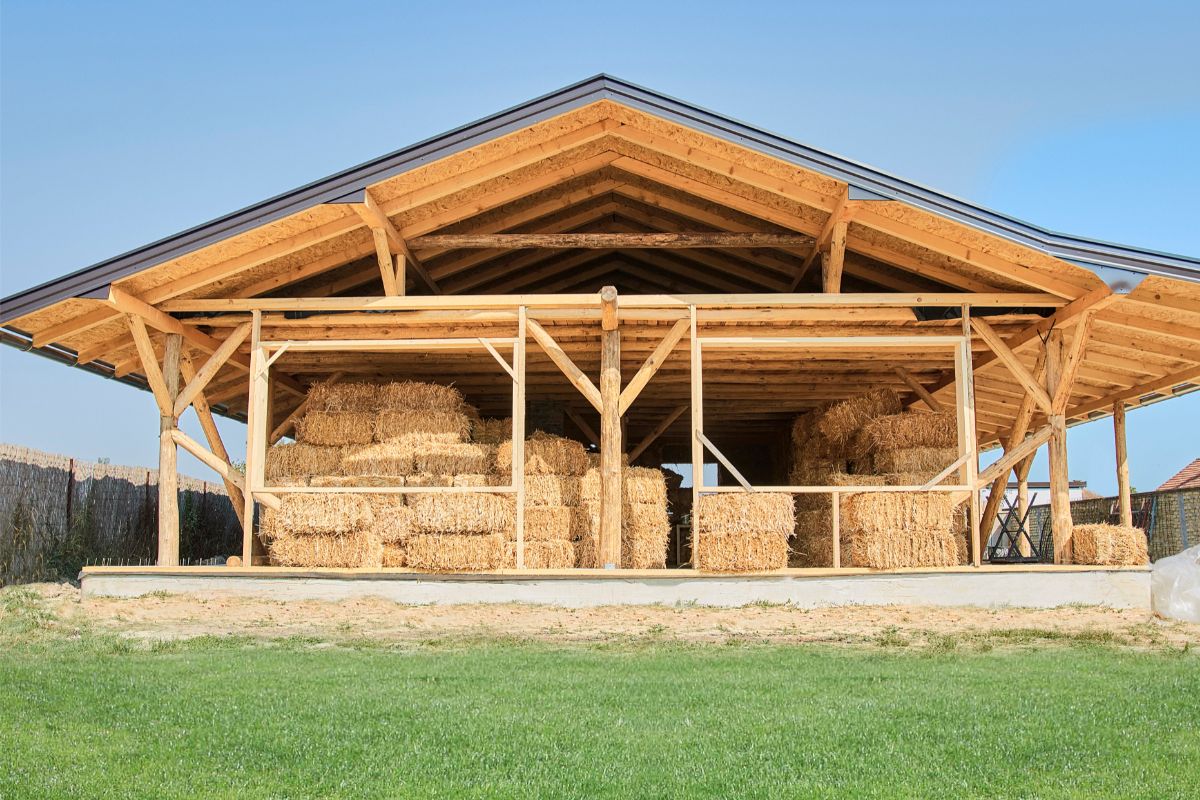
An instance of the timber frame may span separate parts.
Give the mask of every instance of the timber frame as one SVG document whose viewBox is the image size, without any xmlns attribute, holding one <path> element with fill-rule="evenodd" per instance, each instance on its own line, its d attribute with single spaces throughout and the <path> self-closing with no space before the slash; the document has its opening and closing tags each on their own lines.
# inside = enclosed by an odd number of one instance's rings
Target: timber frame
<svg viewBox="0 0 1200 800">
<path fill-rule="evenodd" d="M 694 485 L 694 500 L 703 492 L 774 490 L 832 495 L 836 555 L 839 496 L 856 487 L 785 487 L 753 476 L 737 446 L 769 448 L 796 414 L 869 388 L 891 386 L 912 409 L 954 410 L 959 419 L 959 457 L 936 479 L 921 487 L 870 487 L 874 490 L 965 492 L 971 509 L 973 564 L 978 565 L 1011 471 L 1024 488 L 1033 453 L 1049 449 L 1056 562 L 1070 558 L 1066 427 L 1113 415 L 1123 518 L 1129 516 L 1125 411 L 1200 388 L 1200 260 L 1051 233 L 611 77 L 599 76 L 0 301 L 0 341 L 152 392 L 157 406 L 161 470 L 160 564 L 179 559 L 172 483 L 178 446 L 220 474 L 243 521 L 245 564 L 254 565 L 254 511 L 295 488 L 270 486 L 263 475 L 266 448 L 291 432 L 313 382 L 400 376 L 455 384 L 487 416 L 513 415 L 515 455 L 511 486 L 469 488 L 523 496 L 524 410 L 529 397 L 550 397 L 602 455 L 601 565 L 620 561 L 620 457 L 656 464 L 690 462 L 698 477 L 711 453 L 736 485 Z M 236 470 L 212 419 L 215 413 L 248 422 L 246 473 Z M 177 421 L 191 407 L 201 422 L 205 444 L 181 433 Z M 1001 459 L 981 472 L 979 453 L 1003 447 Z M 518 502 L 518 565 L 523 565 L 523 503 Z M 383 487 L 359 491 L 416 492 L 416 487 Z"/>
</svg>

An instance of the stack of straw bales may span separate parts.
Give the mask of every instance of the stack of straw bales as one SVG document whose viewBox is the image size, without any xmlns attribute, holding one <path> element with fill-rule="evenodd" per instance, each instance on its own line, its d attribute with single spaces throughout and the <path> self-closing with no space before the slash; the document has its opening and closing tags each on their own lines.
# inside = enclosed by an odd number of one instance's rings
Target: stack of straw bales
<svg viewBox="0 0 1200 800">
<path fill-rule="evenodd" d="M 924 485 L 957 458 L 957 427 L 953 413 L 902 412 L 899 395 L 882 388 L 803 415 L 793 424 L 793 465 L 789 479 L 797 485 Z M 940 566 L 966 563 L 967 544 L 964 519 L 948 495 L 940 493 L 879 493 L 844 494 L 840 511 L 842 566 L 889 568 L 907 566 Z M 793 551 L 793 566 L 830 566 L 832 562 L 831 512 L 829 495 L 799 495 Z"/>
<path fill-rule="evenodd" d="M 693 541 L 694 563 L 697 569 L 709 572 L 748 572 L 781 569 L 788 564 L 788 538 L 796 525 L 792 495 L 782 493 L 728 492 L 701 496 L 698 511 L 698 532 Z"/>
<path fill-rule="evenodd" d="M 561 569 L 575 567 L 575 550 L 572 540 L 573 520 L 581 500 L 581 485 L 588 463 L 586 450 L 580 442 L 535 430 L 525 443 L 524 566 L 533 569 Z M 510 439 L 500 443 L 496 453 L 496 472 L 504 482 L 511 480 L 512 458 L 512 444 Z M 515 527 L 509 526 L 505 543 L 504 565 L 514 569 L 517 563 Z M 511 420 L 507 431 L 511 432 Z"/>
<path fill-rule="evenodd" d="M 622 464 L 622 518 L 620 567 L 626 569 L 665 569 L 670 527 L 665 474 L 657 468 L 633 467 Z M 578 567 L 601 568 L 598 552 L 602 487 L 600 471 L 597 463 L 588 469 L 583 479 L 581 495 L 582 502 L 577 515 L 575 543 Z"/>
<path fill-rule="evenodd" d="M 1082 524 L 1073 526 L 1071 541 L 1072 563 L 1091 565 L 1145 565 L 1148 561 L 1148 544 L 1145 532 L 1140 528 L 1105 524 Z"/>
</svg>

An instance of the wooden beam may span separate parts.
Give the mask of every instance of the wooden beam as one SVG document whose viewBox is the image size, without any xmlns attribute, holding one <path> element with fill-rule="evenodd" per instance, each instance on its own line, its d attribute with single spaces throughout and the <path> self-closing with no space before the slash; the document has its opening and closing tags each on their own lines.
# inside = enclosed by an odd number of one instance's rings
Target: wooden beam
<svg viewBox="0 0 1200 800">
<path fill-rule="evenodd" d="M 690 326 L 689 320 L 683 319 L 677 321 L 661 342 L 646 360 L 621 392 L 620 399 L 620 415 L 624 415 L 643 389 L 656 373 L 675 348 L 678 343 L 687 332 Z"/>
<path fill-rule="evenodd" d="M 835 205 L 821 231 L 816 238 L 810 251 L 793 278 L 790 291 L 794 291 L 820 255 L 825 252 L 834 235 L 835 228 L 848 222 L 856 209 L 855 204 L 851 204 L 848 199 L 848 185 L 843 187 Z"/>
<path fill-rule="evenodd" d="M 230 482 L 241 488 L 244 484 L 244 478 L 226 462 L 180 430 L 176 429 L 171 432 L 171 436 L 175 443 L 182 447 L 211 469 L 218 473 L 225 481 Z"/>
<path fill-rule="evenodd" d="M 621 564 L 622 510 L 622 457 L 624 450 L 622 442 L 621 419 L 619 408 L 621 389 L 620 330 L 614 325 L 612 329 L 603 329 L 601 335 L 601 358 L 600 391 L 601 402 L 600 463 L 601 496 L 598 562 L 605 568 L 618 568 Z M 611 318 L 616 319 L 616 290 L 606 286 L 602 292 L 605 306 L 611 306 Z"/>
<path fill-rule="evenodd" d="M 158 357 L 144 322 L 138 316 L 127 314 L 126 319 L 141 362 L 143 373 L 150 387 L 161 414 L 173 414 L 173 399 L 158 363 Z"/>
<path fill-rule="evenodd" d="M 174 416 L 179 417 L 193 400 L 207 385 L 249 335 L 250 323 L 246 322 L 235 328 L 217 350 L 213 352 L 195 376 L 190 378 L 176 401 L 174 408 Z"/>
<path fill-rule="evenodd" d="M 267 356 L 262 345 L 262 327 L 261 312 L 255 311 L 252 316 L 251 345 L 251 366 L 246 414 L 247 424 L 247 442 L 245 464 L 245 480 L 243 530 L 243 564 L 252 564 L 254 544 L 254 501 L 265 484 L 265 466 L 268 388 L 267 374 L 259 368 Z"/>
<path fill-rule="evenodd" d="M 211 451 L 231 467 L 232 462 L 222 440 L 205 393 L 201 391 L 193 398 L 192 405 Z M 244 505 L 244 496 L 239 484 L 231 480 L 225 480 L 225 487 L 239 523 L 243 523 Z M 185 352 L 181 356 L 181 376 L 190 383 L 195 377 L 195 370 L 189 355 Z"/>
<path fill-rule="evenodd" d="M 1017 464 L 1036 452 L 1042 445 L 1049 441 L 1053 433 L 1053 426 L 1047 424 L 1031 435 L 1006 450 L 1003 456 L 980 473 L 978 480 L 980 485 L 999 480 L 1006 481 L 1007 475 Z M 1003 494 L 1003 489 L 998 493 Z"/>
<path fill-rule="evenodd" d="M 1130 484 L 1126 435 L 1126 412 L 1124 402 L 1119 401 L 1113 404 L 1113 416 L 1118 494 L 1120 524 L 1130 528 L 1133 524 L 1132 517 Z"/>
<path fill-rule="evenodd" d="M 364 190 L 364 203 L 354 205 L 354 209 L 371 230 L 381 230 L 386 236 L 390 251 L 403 256 L 406 263 L 433 294 L 442 294 L 441 289 L 429 274 L 423 264 L 415 255 L 399 231 L 391 221 L 369 190 Z"/>
<path fill-rule="evenodd" d="M 160 440 L 158 486 L 158 552 L 157 565 L 162 566 L 175 566 L 179 564 L 179 548 L 180 526 L 178 502 L 178 490 L 177 447 L 172 435 L 176 428 L 177 421 L 173 411 L 180 386 L 180 364 L 183 340 L 180 334 L 167 334 L 164 354 L 162 375 L 165 382 L 166 404 L 160 415 Z"/>
<path fill-rule="evenodd" d="M 579 430 L 590 442 L 598 447 L 601 447 L 601 441 L 600 437 L 581 415 L 571 407 L 567 406 L 564 410 L 565 415 L 574 423 Z"/>
<path fill-rule="evenodd" d="M 936 400 L 912 374 L 902 367 L 897 366 L 893 368 L 893 372 L 910 387 L 920 400 L 924 401 L 933 412 L 942 412 L 944 408 L 941 403 Z"/>
<path fill-rule="evenodd" d="M 995 330 L 980 318 L 971 318 L 971 325 L 997 357 L 1007 366 L 1009 370 L 1032 396 L 1045 413 L 1052 413 L 1052 401 L 1048 392 L 1039 385 L 1033 376 Z"/>
<path fill-rule="evenodd" d="M 1065 417 L 1060 414 L 1050 414 L 1049 421 L 1052 431 L 1049 446 L 1051 520 L 1052 524 L 1054 556 L 1054 563 L 1070 563 L 1072 555 L 1072 520 L 1070 506 Z M 1045 380 L 1047 393 L 1053 394 L 1060 389 L 1065 363 L 1062 329 L 1057 328 L 1050 331 L 1046 345 L 1047 350 Z"/>
<path fill-rule="evenodd" d="M 1092 319 L 1095 312 L 1086 311 L 1081 316 L 1076 328 L 1059 383 L 1058 390 L 1052 398 L 1052 414 L 1064 414 L 1075 385 L 1076 378 L 1083 360 L 1089 337 Z"/>
<path fill-rule="evenodd" d="M 567 354 L 539 323 L 533 320 L 528 320 L 528 331 L 540 345 L 545 353 L 598 412 L 602 413 L 602 403 L 601 394 L 592 381 L 578 368 Z"/>
<path fill-rule="evenodd" d="M 687 410 L 688 406 L 684 404 L 676 407 L 659 422 L 629 453 L 629 460 L 631 464 L 641 455 Z"/>
<path fill-rule="evenodd" d="M 692 545 L 691 562 L 694 569 L 697 563 L 697 552 L 700 546 L 700 516 L 699 511 L 700 489 L 703 483 L 703 446 L 699 436 L 703 431 L 703 355 L 698 333 L 697 310 L 694 305 L 689 307 L 689 343 L 690 365 L 689 375 L 690 395 L 690 420 L 688 440 L 691 451 L 692 479 L 691 535 Z"/>
<path fill-rule="evenodd" d="M 372 227 L 371 232 L 378 266 L 384 290 L 385 296 L 400 296 L 405 294 L 404 287 L 397 284 L 394 258 L 390 246 L 387 234 L 382 228 Z"/>
<path fill-rule="evenodd" d="M 811 236 L 800 234 L 725 232 L 657 232 L 631 233 L 481 233 L 428 235 L 416 238 L 410 244 L 415 249 L 457 249 L 464 248 L 487 249 L 523 249 L 536 248 L 559 249 L 662 248 L 677 249 L 700 248 L 789 248 L 806 247 L 813 241 Z"/>
<path fill-rule="evenodd" d="M 751 492 L 755 490 L 751 485 L 724 454 L 707 438 L 703 432 L 698 431 L 697 434 L 701 442 L 712 454 L 730 473 L 735 478 L 745 491 Z"/>
<path fill-rule="evenodd" d="M 515 376 L 512 386 L 512 407 L 511 411 L 512 427 L 512 457 L 511 480 L 515 495 L 516 567 L 522 570 L 525 566 L 525 551 L 524 528 L 526 492 L 525 473 L 526 389 L 527 371 L 526 367 L 528 322 L 527 309 L 522 305 L 518 310 L 518 323 L 517 338 L 513 354 L 513 365 Z"/>
<path fill-rule="evenodd" d="M 846 248 L 847 224 L 843 219 L 834 226 L 828 252 L 822 254 L 822 283 L 824 294 L 837 294 L 841 293 L 841 286 Z"/>
</svg>

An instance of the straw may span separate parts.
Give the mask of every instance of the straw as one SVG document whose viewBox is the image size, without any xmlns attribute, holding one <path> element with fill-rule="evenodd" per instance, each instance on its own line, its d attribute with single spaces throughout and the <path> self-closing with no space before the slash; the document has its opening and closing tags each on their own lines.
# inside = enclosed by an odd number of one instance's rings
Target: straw
<svg viewBox="0 0 1200 800">
<path fill-rule="evenodd" d="M 267 450 L 265 465 L 266 478 L 278 485 L 277 480 L 288 477 L 304 477 L 337 473 L 344 449 L 337 447 L 324 447 L 301 443 L 275 444 Z"/>
<path fill-rule="evenodd" d="M 582 476 L 587 470 L 587 455 L 582 444 L 576 441 L 537 431 L 525 442 L 525 471 L 526 475 L 537 474 L 547 474 L 565 476 Z M 512 440 L 501 443 L 497 449 L 496 456 L 496 466 L 498 471 L 503 474 L 511 473 L 512 461 Z"/>
<path fill-rule="evenodd" d="M 374 437 L 375 417 L 373 413 L 353 411 L 309 411 L 296 421 L 297 440 L 310 445 L 333 446 L 358 445 L 370 443 Z"/>
<path fill-rule="evenodd" d="M 439 440 L 445 442 L 461 442 L 470 438 L 470 419 L 464 414 L 454 411 L 396 410 L 386 410 L 379 413 L 375 421 L 375 438 L 379 441 L 393 441 L 406 439 L 410 442 L 422 440 L 426 441 Z"/>
<path fill-rule="evenodd" d="M 480 535 L 453 535 L 419 534 L 407 539 L 405 543 L 406 566 L 413 569 L 430 572 L 451 572 L 490 571 L 498 569 L 503 561 L 505 540 L 502 534 Z"/>
<path fill-rule="evenodd" d="M 795 524 L 794 508 L 791 494 L 781 493 L 744 492 L 727 492 L 700 496 L 699 522 L 701 533 L 739 534 L 744 533 L 774 533 L 786 539 L 793 531 Z"/>
<path fill-rule="evenodd" d="M 415 494 L 408 499 L 415 515 L 413 528 L 421 534 L 488 534 L 505 532 L 513 523 L 512 504 L 509 498 L 487 493 Z"/>
<path fill-rule="evenodd" d="M 524 548 L 524 567 L 528 569 L 567 569 L 575 567 L 575 548 L 571 541 L 563 539 L 526 541 Z M 516 542 L 510 541 L 505 543 L 504 568 L 516 569 Z"/>
<path fill-rule="evenodd" d="M 867 421 L 877 417 L 898 413 L 902 407 L 900 398 L 893 390 L 881 387 L 834 404 L 822 414 L 820 419 L 816 424 L 816 430 L 834 443 L 844 443 L 849 441 Z"/>
<path fill-rule="evenodd" d="M 289 493 L 281 495 L 281 506 L 279 510 L 264 515 L 264 525 L 281 535 L 343 535 L 359 531 L 370 525 L 373 519 L 372 511 L 364 496 L 356 494 L 314 493 Z"/>
<path fill-rule="evenodd" d="M 1073 526 L 1071 540 L 1072 562 L 1076 564 L 1103 565 L 1143 565 L 1148 563 L 1148 544 L 1145 532 L 1140 528 L 1106 524 L 1083 524 Z"/>
<path fill-rule="evenodd" d="M 278 566 L 307 567 L 371 568 L 381 566 L 383 558 L 383 544 L 368 533 L 357 532 L 349 535 L 285 535 L 274 537 L 267 542 L 267 551 L 271 563 Z"/>
</svg>

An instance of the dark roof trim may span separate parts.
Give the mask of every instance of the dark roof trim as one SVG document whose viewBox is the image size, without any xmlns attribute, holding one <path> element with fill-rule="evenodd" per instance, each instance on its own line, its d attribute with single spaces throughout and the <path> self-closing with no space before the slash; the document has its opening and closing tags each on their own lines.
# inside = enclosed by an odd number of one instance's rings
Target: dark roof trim
<svg viewBox="0 0 1200 800">
<path fill-rule="evenodd" d="M 1200 259 L 1162 253 L 1055 233 L 932 190 L 853 161 L 799 143 L 610 76 L 598 75 L 509 109 L 150 244 L 0 300 L 0 321 L 18 317 L 67 298 L 81 296 L 142 270 L 321 203 L 345 201 L 366 186 L 598 100 L 610 99 L 849 183 L 859 195 L 895 199 L 1090 268 L 1104 267 L 1200 282 Z"/>
</svg>

